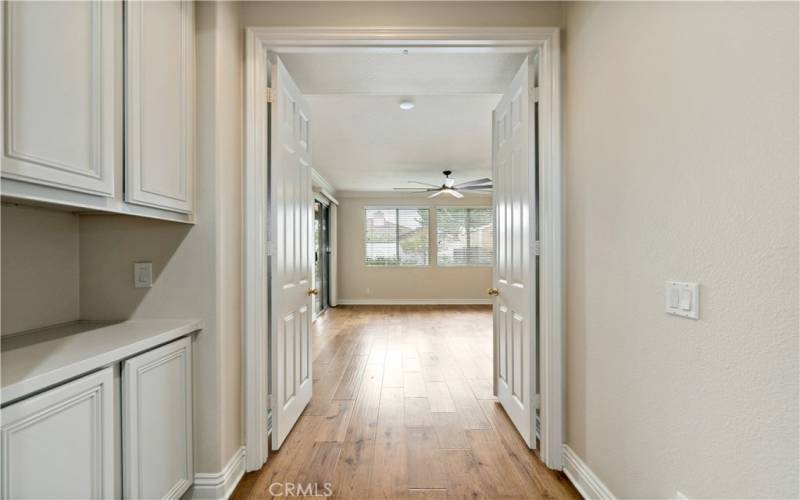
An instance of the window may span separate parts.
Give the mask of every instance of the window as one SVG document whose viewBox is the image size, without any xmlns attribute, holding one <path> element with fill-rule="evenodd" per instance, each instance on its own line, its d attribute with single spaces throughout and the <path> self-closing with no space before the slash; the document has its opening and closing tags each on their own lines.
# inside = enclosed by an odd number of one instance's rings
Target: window
<svg viewBox="0 0 800 500">
<path fill-rule="evenodd" d="M 443 266 L 489 266 L 493 265 L 494 245 L 493 212 L 491 208 L 471 208 L 439 207 L 437 211 L 437 264 Z"/>
<path fill-rule="evenodd" d="M 429 266 L 429 210 L 425 208 L 366 208 L 365 213 L 365 264 L 372 266 Z"/>
</svg>

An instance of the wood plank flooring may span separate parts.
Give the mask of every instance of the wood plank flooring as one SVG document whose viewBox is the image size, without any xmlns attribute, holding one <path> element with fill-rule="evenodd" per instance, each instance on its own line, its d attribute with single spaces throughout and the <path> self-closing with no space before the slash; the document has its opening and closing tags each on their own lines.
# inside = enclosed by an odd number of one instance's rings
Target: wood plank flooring
<svg viewBox="0 0 800 500">
<path fill-rule="evenodd" d="M 324 313 L 313 325 L 314 384 L 313 399 L 279 451 L 271 453 L 263 469 L 246 474 L 233 494 L 232 499 L 272 499 L 272 493 L 295 497 L 285 491 L 326 494 L 324 483 L 330 483 L 334 498 L 370 499 L 543 498 L 581 498 L 563 474 L 547 469 L 524 443 L 492 394 L 492 310 L 487 306 L 341 306 Z"/>
</svg>

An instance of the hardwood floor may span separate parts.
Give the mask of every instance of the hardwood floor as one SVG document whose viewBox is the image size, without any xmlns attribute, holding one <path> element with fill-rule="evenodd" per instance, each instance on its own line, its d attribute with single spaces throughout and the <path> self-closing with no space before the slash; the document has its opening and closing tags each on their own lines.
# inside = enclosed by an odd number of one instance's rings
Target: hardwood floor
<svg viewBox="0 0 800 500">
<path fill-rule="evenodd" d="M 237 499 L 291 496 L 286 490 L 312 496 L 314 491 L 304 489 L 316 485 L 317 495 L 324 495 L 327 482 L 335 498 L 371 499 L 462 498 L 581 498 L 564 474 L 547 469 L 526 446 L 492 394 L 492 310 L 487 306 L 341 306 L 327 311 L 314 323 L 313 399 L 279 451 L 271 453 L 263 469 L 245 475 L 231 498 Z"/>
</svg>

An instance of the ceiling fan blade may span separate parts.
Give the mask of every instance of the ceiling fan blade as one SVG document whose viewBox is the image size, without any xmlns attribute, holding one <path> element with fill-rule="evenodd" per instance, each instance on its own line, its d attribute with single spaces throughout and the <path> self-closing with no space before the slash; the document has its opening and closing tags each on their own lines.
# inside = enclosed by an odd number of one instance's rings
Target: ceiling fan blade
<svg viewBox="0 0 800 500">
<path fill-rule="evenodd" d="M 450 195 L 458 199 L 464 198 L 464 195 L 455 190 L 451 190 L 446 190 Z"/>
<path fill-rule="evenodd" d="M 458 188 L 460 190 L 475 190 L 488 189 L 492 189 L 493 185 L 491 184 L 487 184 L 489 185 L 469 186 Z"/>
<path fill-rule="evenodd" d="M 488 184 L 492 182 L 492 180 L 488 178 L 483 178 L 481 179 L 476 179 L 471 181 L 463 182 L 453 187 L 457 188 L 481 184 Z"/>
<path fill-rule="evenodd" d="M 423 188 L 419 187 L 421 188 L 393 188 L 393 190 L 402 191 L 421 192 L 419 193 L 433 191 L 437 189 L 427 189 Z"/>
<path fill-rule="evenodd" d="M 428 198 L 433 198 L 438 196 L 444 192 L 444 190 L 437 190 L 437 191 L 430 195 Z"/>
<path fill-rule="evenodd" d="M 408 181 L 408 183 L 412 183 L 417 184 L 438 188 L 441 186 L 434 184 L 433 184 L 417 181 Z"/>
</svg>

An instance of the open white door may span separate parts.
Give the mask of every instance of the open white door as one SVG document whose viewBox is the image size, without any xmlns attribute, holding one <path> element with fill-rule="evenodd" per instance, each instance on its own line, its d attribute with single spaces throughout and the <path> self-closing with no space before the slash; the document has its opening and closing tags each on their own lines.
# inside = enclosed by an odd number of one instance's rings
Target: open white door
<svg viewBox="0 0 800 500">
<path fill-rule="evenodd" d="M 496 232 L 496 255 L 494 271 L 494 288 L 489 291 L 494 295 L 495 374 L 495 392 L 502 406 L 530 448 L 535 448 L 536 386 L 536 295 L 535 234 L 536 214 L 535 166 L 534 115 L 531 88 L 533 81 L 527 57 L 493 113 L 493 173 Z"/>
<path fill-rule="evenodd" d="M 270 374 L 272 422 L 272 449 L 279 448 L 311 398 L 312 390 L 310 331 L 312 311 L 311 282 L 312 268 L 312 192 L 311 183 L 310 106 L 298 89 L 282 62 L 278 57 L 271 67 L 272 104 L 270 110 L 270 158 L 269 173 L 271 246 L 272 254 L 270 262 Z"/>
</svg>

